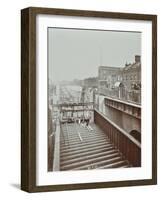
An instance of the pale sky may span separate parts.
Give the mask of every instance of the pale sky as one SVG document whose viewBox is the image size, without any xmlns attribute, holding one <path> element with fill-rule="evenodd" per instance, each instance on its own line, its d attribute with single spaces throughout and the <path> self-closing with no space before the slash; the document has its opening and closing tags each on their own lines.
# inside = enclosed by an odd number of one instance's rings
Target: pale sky
<svg viewBox="0 0 161 200">
<path fill-rule="evenodd" d="M 133 32 L 102 31 L 90 30 L 66 29 L 52 28 L 48 28 L 48 67 L 49 79 L 55 82 L 63 80 L 83 79 L 85 78 L 98 76 L 98 66 L 103 65 L 103 66 L 124 67 L 126 62 L 134 62 L 135 55 L 141 55 L 141 33 Z"/>
</svg>

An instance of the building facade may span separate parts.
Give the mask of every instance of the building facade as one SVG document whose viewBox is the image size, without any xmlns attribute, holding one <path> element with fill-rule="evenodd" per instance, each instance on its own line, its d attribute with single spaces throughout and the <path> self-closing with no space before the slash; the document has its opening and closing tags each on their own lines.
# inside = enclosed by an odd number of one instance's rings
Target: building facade
<svg viewBox="0 0 161 200">
<path fill-rule="evenodd" d="M 106 88 L 111 89 L 113 88 L 115 83 L 118 81 L 119 75 L 121 68 L 115 67 L 100 66 L 98 72 L 98 82 L 99 88 Z"/>
<path fill-rule="evenodd" d="M 100 66 L 98 72 L 98 85 L 99 93 L 104 95 L 111 96 L 121 99 L 138 103 L 141 103 L 141 57 L 138 55 L 135 56 L 135 61 L 132 63 L 127 64 L 127 62 L 123 68 L 114 67 Z"/>
<path fill-rule="evenodd" d="M 90 77 L 83 80 L 83 86 L 91 88 L 96 88 L 98 85 L 98 78 L 96 77 Z"/>
</svg>

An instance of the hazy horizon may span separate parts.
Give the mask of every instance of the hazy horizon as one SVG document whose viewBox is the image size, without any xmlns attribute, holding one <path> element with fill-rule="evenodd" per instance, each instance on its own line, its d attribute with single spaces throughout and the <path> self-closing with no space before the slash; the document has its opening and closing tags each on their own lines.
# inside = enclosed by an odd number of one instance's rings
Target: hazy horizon
<svg viewBox="0 0 161 200">
<path fill-rule="evenodd" d="M 70 81 L 74 79 L 78 79 L 81 80 L 90 77 L 98 77 L 98 67 L 101 66 L 124 67 L 126 62 L 129 63 L 133 63 L 135 59 L 135 55 L 141 55 L 141 33 L 135 32 L 126 32 L 110 31 L 88 30 L 72 29 L 52 28 L 48 28 L 48 68 L 49 78 L 52 82 L 63 81 Z"/>
</svg>

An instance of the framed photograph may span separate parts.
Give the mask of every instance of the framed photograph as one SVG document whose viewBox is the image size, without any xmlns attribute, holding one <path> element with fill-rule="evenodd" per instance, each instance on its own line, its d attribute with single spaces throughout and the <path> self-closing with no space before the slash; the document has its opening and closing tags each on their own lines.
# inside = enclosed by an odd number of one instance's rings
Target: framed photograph
<svg viewBox="0 0 161 200">
<path fill-rule="evenodd" d="M 153 15 L 74 10 L 29 7 L 21 11 L 21 136 L 21 189 L 28 192 L 42 192 L 49 191 L 115 187 L 145 185 L 152 185 L 157 184 L 157 16 Z"/>
</svg>

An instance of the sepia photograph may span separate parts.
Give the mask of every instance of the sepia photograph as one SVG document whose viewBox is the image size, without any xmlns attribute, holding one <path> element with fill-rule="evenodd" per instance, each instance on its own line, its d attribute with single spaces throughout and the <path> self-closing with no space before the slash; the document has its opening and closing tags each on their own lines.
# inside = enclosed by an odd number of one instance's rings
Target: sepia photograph
<svg viewBox="0 0 161 200">
<path fill-rule="evenodd" d="M 21 122 L 21 184 L 23 190 L 31 192 L 40 192 L 64 190 L 91 189 L 143 185 L 153 185 L 157 183 L 157 60 L 157 16 L 143 14 L 78 10 L 47 8 L 31 8 L 22 9 L 22 46 L 21 99 L 22 103 Z"/>
<path fill-rule="evenodd" d="M 142 101 L 141 88 L 142 84 L 141 75 L 141 44 L 142 34 L 138 31 L 98 30 L 74 28 L 70 28 L 48 27 L 47 36 L 47 42 L 48 92 L 47 98 L 48 104 L 48 151 L 47 172 L 75 170 L 99 170 L 115 168 L 132 168 L 141 167 L 141 140 L 142 136 L 141 129 L 141 109 Z"/>
</svg>

